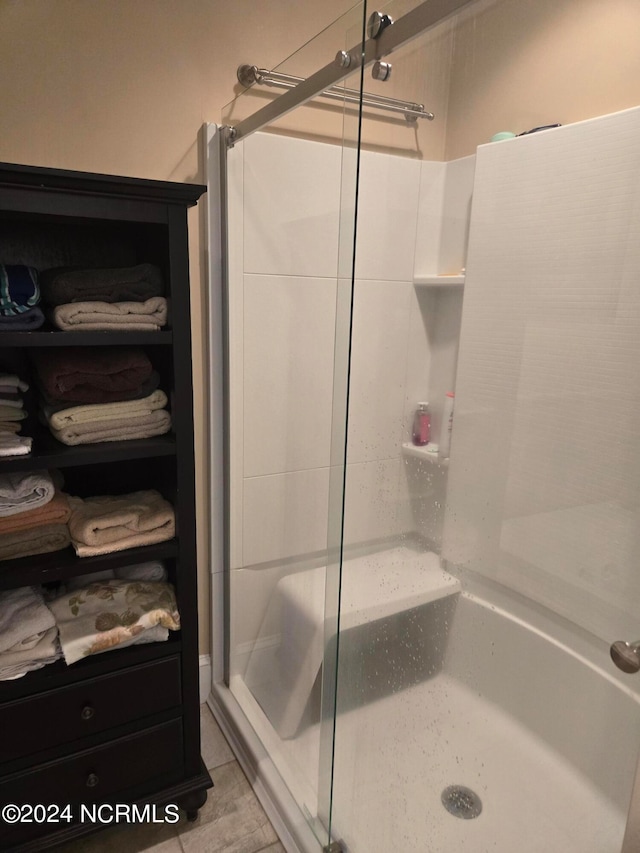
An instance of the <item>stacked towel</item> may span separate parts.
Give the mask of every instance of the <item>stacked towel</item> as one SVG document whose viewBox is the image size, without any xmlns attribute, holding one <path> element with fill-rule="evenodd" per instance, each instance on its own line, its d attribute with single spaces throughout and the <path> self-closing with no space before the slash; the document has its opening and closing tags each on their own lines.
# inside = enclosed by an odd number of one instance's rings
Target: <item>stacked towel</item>
<svg viewBox="0 0 640 853">
<path fill-rule="evenodd" d="M 59 268 L 44 271 L 41 276 L 41 285 L 45 302 L 51 307 L 50 316 L 54 325 L 64 331 L 103 330 L 154 331 L 167 324 L 167 301 L 162 295 L 164 290 L 162 275 L 159 267 L 146 263 L 128 268 L 102 269 L 77 269 Z"/>
<path fill-rule="evenodd" d="M 57 402 L 96 404 L 134 399 L 138 396 L 141 385 L 149 380 L 153 371 L 151 363 L 142 349 L 125 347 L 63 347 L 48 351 L 36 350 L 32 355 L 39 384 L 47 398 Z"/>
<path fill-rule="evenodd" d="M 171 418 L 165 407 L 168 401 L 165 393 L 158 389 L 145 398 L 117 403 L 98 404 L 72 407 L 57 411 L 45 405 L 42 409 L 42 413 L 54 437 L 65 444 L 72 445 L 144 438 L 167 433 L 171 427 Z"/>
<path fill-rule="evenodd" d="M 22 437 L 17 435 L 21 430 L 22 426 L 21 422 L 27 418 L 22 395 L 30 387 L 15 374 L 0 373 L 0 458 L 28 455 L 31 451 L 32 445 L 32 438 L 27 436 Z"/>
<path fill-rule="evenodd" d="M 52 524 L 67 524 L 71 514 L 68 495 L 56 489 L 52 498 L 46 503 L 32 509 L 0 518 L 0 535 L 7 533 L 13 533 L 20 530 L 26 530 Z"/>
<path fill-rule="evenodd" d="M 147 397 L 159 388 L 160 380 L 159 374 L 153 369 L 148 378 L 139 384 L 137 392 L 128 394 L 122 397 L 122 402 L 127 400 L 140 399 Z M 62 400 L 57 400 L 50 397 L 41 385 L 39 391 L 42 404 L 42 408 L 46 407 L 47 411 L 51 413 L 57 412 L 77 406 L 78 402 L 70 402 Z"/>
<path fill-rule="evenodd" d="M 139 348 L 79 347 L 34 354 L 34 362 L 41 394 L 40 418 L 49 428 L 55 438 L 66 445 L 76 445 L 149 438 L 169 432 L 172 425 L 170 413 L 165 409 L 168 403 L 167 395 L 158 386 L 159 378 L 144 351 Z"/>
<path fill-rule="evenodd" d="M 71 664 L 84 657 L 139 642 L 146 642 L 166 639 L 170 630 L 180 630 L 180 620 L 173 587 L 168 583 L 118 580 L 109 580 L 90 584 L 86 587 L 65 594 L 49 602 L 58 628 L 61 647 L 66 663 Z"/>
<path fill-rule="evenodd" d="M 0 331 L 19 331 L 37 329 L 44 323 L 44 316 L 38 305 L 40 298 L 40 292 L 37 269 L 23 265 L 0 265 Z"/>
<path fill-rule="evenodd" d="M 12 559 L 57 551 L 68 547 L 71 541 L 67 524 L 71 513 L 68 497 L 57 488 L 51 475 L 44 470 L 25 474 L 10 474 L 0 475 L 0 560 Z"/>
<path fill-rule="evenodd" d="M 29 510 L 33 510 L 43 506 L 53 499 L 55 492 L 55 486 L 53 478 L 48 471 L 36 471 L 28 473 L 9 473 L 0 475 L 0 517 L 4 518 Z"/>
<path fill-rule="evenodd" d="M 68 523 L 73 546 L 79 557 L 94 556 L 165 541 L 175 536 L 175 514 L 172 506 L 156 490 L 147 490 L 119 496 L 103 496 L 91 497 L 84 500 L 75 497 L 70 499 L 71 515 Z"/>
<path fill-rule="evenodd" d="M 153 297 L 142 302 L 120 302 L 111 304 L 97 301 L 72 303 L 55 307 L 51 313 L 52 322 L 58 328 L 64 331 L 107 331 L 114 330 L 137 331 L 157 331 L 167 324 L 167 300 L 162 297 Z"/>
<path fill-rule="evenodd" d="M 41 592 L 32 586 L 0 592 L 0 681 L 22 677 L 26 672 L 40 668 L 58 659 L 61 655 L 57 639 L 58 633 L 53 615 L 44 602 Z"/>
</svg>

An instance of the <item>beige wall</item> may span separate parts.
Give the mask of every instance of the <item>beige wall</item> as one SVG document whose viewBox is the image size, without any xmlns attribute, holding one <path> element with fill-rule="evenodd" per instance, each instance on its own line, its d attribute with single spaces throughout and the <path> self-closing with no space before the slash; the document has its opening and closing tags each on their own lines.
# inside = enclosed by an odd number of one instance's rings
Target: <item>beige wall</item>
<svg viewBox="0 0 640 853">
<path fill-rule="evenodd" d="M 45 0 L 1 0 L 0 7 L 0 113 L 4 129 L 0 135 L 1 161 L 169 180 L 202 182 L 205 178 L 198 154 L 197 137 L 203 122 L 219 121 L 223 105 L 236 96 L 236 67 L 242 62 L 272 67 L 350 7 L 350 0 L 329 0 L 302 3 L 292 0 Z M 190 219 L 197 469 L 200 648 L 203 653 L 209 650 L 208 532 L 204 299 L 206 279 L 205 244 L 201 237 L 199 211 L 193 210 Z"/>
<path fill-rule="evenodd" d="M 446 159 L 454 159 L 474 152 L 477 145 L 488 142 L 494 133 L 507 130 L 518 133 L 538 126 L 556 122 L 567 124 L 640 104 L 640 4 L 635 0 L 498 0 L 458 25 L 455 32 L 447 122 Z"/>
</svg>

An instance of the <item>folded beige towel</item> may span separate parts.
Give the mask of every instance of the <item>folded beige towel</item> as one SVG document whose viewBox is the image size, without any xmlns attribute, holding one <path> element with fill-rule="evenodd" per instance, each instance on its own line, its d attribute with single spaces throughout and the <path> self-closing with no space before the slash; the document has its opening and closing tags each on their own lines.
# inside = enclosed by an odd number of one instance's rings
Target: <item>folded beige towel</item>
<svg viewBox="0 0 640 853">
<path fill-rule="evenodd" d="M 71 514 L 68 495 L 56 490 L 53 499 L 41 507 L 16 514 L 0 519 L 0 534 L 10 533 L 20 530 L 26 530 L 44 525 L 57 524 L 66 524 Z"/>
<path fill-rule="evenodd" d="M 48 603 L 58 627 L 61 646 L 67 664 L 71 664 L 86 656 L 102 652 L 138 641 L 167 639 L 163 631 L 159 637 L 154 629 L 159 627 L 170 630 L 180 630 L 180 619 L 173 587 L 168 583 L 116 580 L 109 580 L 90 584 L 83 588 L 68 592 Z M 144 637 L 147 632 L 153 632 L 151 636 Z"/>
<path fill-rule="evenodd" d="M 5 533 L 0 536 L 0 560 L 5 560 L 58 551 L 67 547 L 71 541 L 67 525 L 55 523 L 21 530 L 9 533 Z"/>
<path fill-rule="evenodd" d="M 72 512 L 69 521 L 69 529 L 75 551 L 81 557 L 110 553 L 169 540 L 175 535 L 175 516 L 173 508 L 156 490 L 146 490 L 119 496 L 98 496 L 85 499 L 70 498 Z"/>
<path fill-rule="evenodd" d="M 0 517 L 4 517 L 41 507 L 53 499 L 55 492 L 55 486 L 51 474 L 45 470 L 28 473 L 11 473 L 0 475 Z"/>
<path fill-rule="evenodd" d="M 95 331 L 108 330 L 155 331 L 167 324 L 167 302 L 165 298 L 157 296 L 150 298 L 143 302 L 73 302 L 55 307 L 51 313 L 51 320 L 56 327 L 64 331 Z"/>
<path fill-rule="evenodd" d="M 85 423 L 95 423 L 118 419 L 147 415 L 166 406 L 168 401 L 167 395 L 159 388 L 144 398 L 122 402 L 80 405 L 56 411 L 47 406 L 43 406 L 43 411 L 49 425 L 52 429 L 61 430 L 68 426 Z"/>
<path fill-rule="evenodd" d="M 23 408 L 19 408 L 12 406 L 0 404 L 0 421 L 19 421 L 27 418 L 28 414 Z"/>
<path fill-rule="evenodd" d="M 16 434 L 20 432 L 22 428 L 22 423 L 17 421 L 0 421 L 0 433 L 9 433 Z"/>
<path fill-rule="evenodd" d="M 70 425 L 61 430 L 51 429 L 53 436 L 62 443 L 69 445 L 91 444 L 112 441 L 122 441 L 147 438 L 167 433 L 171 428 L 171 415 L 165 410 L 159 410 L 140 416 L 83 423 Z"/>
</svg>

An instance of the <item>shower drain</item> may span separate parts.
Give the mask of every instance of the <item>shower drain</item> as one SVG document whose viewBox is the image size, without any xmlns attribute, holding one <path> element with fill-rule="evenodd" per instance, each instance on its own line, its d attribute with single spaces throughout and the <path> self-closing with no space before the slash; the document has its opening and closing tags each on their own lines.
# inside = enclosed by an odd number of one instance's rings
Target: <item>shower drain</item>
<svg viewBox="0 0 640 853">
<path fill-rule="evenodd" d="M 448 786 L 442 793 L 441 798 L 442 803 L 447 811 L 456 817 L 463 819 L 472 819 L 478 817 L 482 811 L 482 802 L 476 793 L 467 787 L 459 785 Z"/>
</svg>

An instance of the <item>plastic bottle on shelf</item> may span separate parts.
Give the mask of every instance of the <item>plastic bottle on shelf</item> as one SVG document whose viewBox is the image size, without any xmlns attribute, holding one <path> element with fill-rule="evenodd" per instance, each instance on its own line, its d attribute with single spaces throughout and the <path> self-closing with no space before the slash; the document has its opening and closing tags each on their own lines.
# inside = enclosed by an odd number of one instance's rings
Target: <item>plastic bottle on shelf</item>
<svg viewBox="0 0 640 853">
<path fill-rule="evenodd" d="M 431 419 L 428 402 L 418 402 L 413 421 L 412 440 L 414 445 L 419 446 L 423 446 L 429 443 L 431 428 Z"/>
<path fill-rule="evenodd" d="M 443 458 L 449 458 L 453 417 L 454 401 L 454 392 L 447 392 L 445 399 L 442 421 L 441 432 L 439 443 L 439 456 Z"/>
</svg>

